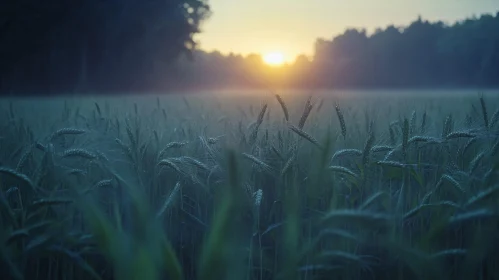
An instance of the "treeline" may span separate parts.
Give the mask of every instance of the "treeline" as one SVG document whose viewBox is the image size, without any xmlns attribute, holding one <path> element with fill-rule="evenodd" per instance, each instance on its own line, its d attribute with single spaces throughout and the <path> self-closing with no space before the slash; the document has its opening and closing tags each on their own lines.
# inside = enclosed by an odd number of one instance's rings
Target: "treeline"
<svg viewBox="0 0 499 280">
<path fill-rule="evenodd" d="M 369 36 L 365 30 L 350 29 L 331 40 L 320 39 L 315 42 L 315 55 L 310 59 L 302 55 L 292 64 L 276 69 L 265 65 L 259 56 L 253 55 L 245 57 L 235 55 L 223 56 L 218 53 L 197 52 L 192 63 L 183 62 L 183 86 L 269 87 L 314 88 L 356 87 L 499 87 L 499 12 L 495 15 L 483 15 L 479 18 L 469 19 L 450 25 L 439 22 L 429 22 L 419 18 L 406 27 L 389 26 L 384 29 L 379 29 Z"/>
<path fill-rule="evenodd" d="M 210 15 L 209 7 L 204 0 L 143 1 L 136 0 L 112 1 L 73 1 L 51 0 L 46 2 L 32 1 L 30 10 L 16 1 L 4 2 L 0 8 L 0 91 L 19 93 L 85 91 L 111 92 L 164 91 L 174 89 L 239 88 L 284 88 L 386 87 L 499 87 L 499 13 L 465 20 L 449 25 L 439 22 L 430 22 L 419 18 L 406 27 L 389 26 L 368 35 L 365 30 L 350 29 L 330 40 L 320 39 L 315 42 L 315 54 L 310 58 L 299 56 L 294 63 L 277 68 L 266 66 L 259 55 L 223 55 L 217 52 L 208 53 L 198 50 L 192 36 L 199 32 L 199 24 Z"/>
<path fill-rule="evenodd" d="M 433 23 L 419 19 L 402 29 L 390 26 L 383 30 L 377 30 L 372 36 L 367 36 L 365 31 L 349 30 L 330 41 L 319 40 L 316 44 L 314 63 L 314 77 L 317 84 L 323 86 L 385 86 L 422 87 L 445 86 L 458 87 L 475 86 L 486 87 L 499 85 L 499 12 L 495 15 L 484 15 L 479 18 L 465 20 L 449 26 L 441 22 Z"/>
</svg>

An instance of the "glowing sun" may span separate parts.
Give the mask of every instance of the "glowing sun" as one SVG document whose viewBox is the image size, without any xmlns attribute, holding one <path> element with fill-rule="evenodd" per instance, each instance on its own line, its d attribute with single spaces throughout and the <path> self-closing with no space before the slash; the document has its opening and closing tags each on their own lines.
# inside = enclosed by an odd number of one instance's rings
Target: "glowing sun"
<svg viewBox="0 0 499 280">
<path fill-rule="evenodd" d="M 263 59 L 266 64 L 273 66 L 279 66 L 283 64 L 284 62 L 284 56 L 282 53 L 278 52 L 272 52 L 265 55 L 264 55 Z"/>
</svg>

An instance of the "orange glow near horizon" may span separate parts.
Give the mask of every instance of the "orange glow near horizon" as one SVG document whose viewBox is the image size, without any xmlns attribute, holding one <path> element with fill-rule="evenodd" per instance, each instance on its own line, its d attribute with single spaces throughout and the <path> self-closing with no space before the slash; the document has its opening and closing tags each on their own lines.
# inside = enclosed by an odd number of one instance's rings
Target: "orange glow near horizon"
<svg viewBox="0 0 499 280">
<path fill-rule="evenodd" d="M 498 0 L 485 0 L 467 1 L 445 0 L 400 1 L 392 0 L 355 0 L 351 1 L 341 0 L 322 1 L 298 0 L 291 1 L 285 0 L 268 1 L 264 0 L 243 1 L 209 0 L 209 4 L 213 13 L 201 26 L 201 33 L 195 36 L 195 41 L 199 42 L 200 49 L 210 52 L 215 50 L 225 54 L 231 53 L 238 55 L 260 54 L 264 55 L 271 51 L 279 51 L 285 55 L 285 63 L 291 63 L 299 55 L 313 56 L 315 52 L 315 42 L 319 37 L 329 41 L 349 28 L 366 28 L 368 34 L 372 34 L 378 28 L 385 28 L 389 25 L 404 26 L 409 24 L 420 16 L 425 20 L 436 21 L 442 21 L 450 24 L 456 21 L 484 13 L 494 13 L 499 10 Z"/>
<path fill-rule="evenodd" d="M 285 61 L 284 56 L 281 52 L 270 52 L 272 53 L 268 53 L 263 56 L 263 61 L 267 64 L 271 66 L 279 66 L 283 65 Z"/>
</svg>

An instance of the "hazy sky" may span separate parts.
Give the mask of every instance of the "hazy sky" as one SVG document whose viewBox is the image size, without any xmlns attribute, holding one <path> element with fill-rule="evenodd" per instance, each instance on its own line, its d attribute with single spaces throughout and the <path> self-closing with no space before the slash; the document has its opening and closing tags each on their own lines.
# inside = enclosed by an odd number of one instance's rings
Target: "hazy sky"
<svg viewBox="0 0 499 280">
<path fill-rule="evenodd" d="M 309 55 L 313 54 L 313 46 L 316 38 L 324 38 L 329 39 L 342 32 L 348 27 L 359 27 L 366 28 L 370 33 L 377 27 L 385 27 L 390 24 L 405 25 L 416 19 L 419 14 L 425 19 L 451 22 L 484 13 L 496 13 L 499 9 L 499 0 L 209 0 L 213 14 L 202 27 L 203 33 L 196 37 L 205 51 L 218 50 L 224 53 L 232 52 L 241 54 L 256 53 L 264 54 L 273 51 L 280 51 L 286 56 L 287 60 L 293 60 L 296 55 L 302 53 Z"/>
</svg>

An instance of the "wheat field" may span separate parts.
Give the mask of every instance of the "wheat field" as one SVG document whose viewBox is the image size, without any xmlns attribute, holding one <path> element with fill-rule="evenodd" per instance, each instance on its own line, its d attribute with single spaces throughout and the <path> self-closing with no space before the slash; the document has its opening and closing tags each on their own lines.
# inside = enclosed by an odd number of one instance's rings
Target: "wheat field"
<svg viewBox="0 0 499 280">
<path fill-rule="evenodd" d="M 0 269 L 2 279 L 115 279 L 131 280 L 178 279 L 291 279 L 498 279 L 499 238 L 499 101 L 497 94 L 475 92 L 471 94 L 380 94 L 338 94 L 325 92 L 314 94 L 300 93 L 157 95 L 123 96 L 66 96 L 46 98 L 4 98 L 0 100 Z"/>
</svg>

